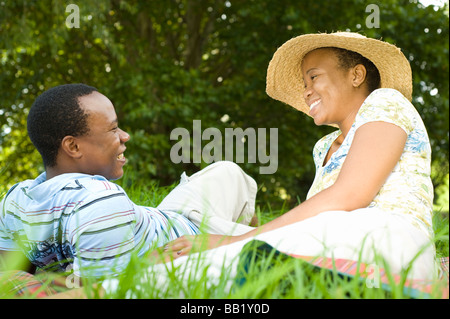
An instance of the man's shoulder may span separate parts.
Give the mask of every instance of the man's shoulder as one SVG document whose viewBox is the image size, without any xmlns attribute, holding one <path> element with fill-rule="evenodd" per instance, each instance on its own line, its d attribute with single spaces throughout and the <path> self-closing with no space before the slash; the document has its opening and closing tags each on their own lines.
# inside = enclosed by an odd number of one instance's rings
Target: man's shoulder
<svg viewBox="0 0 450 319">
<path fill-rule="evenodd" d="M 20 182 L 14 185 L 5 195 L 2 202 L 6 204 L 12 201 L 19 203 L 26 206 L 29 204 L 33 206 L 40 205 L 52 205 L 56 203 L 61 203 L 65 201 L 73 202 L 74 200 L 83 202 L 92 200 L 98 197 L 104 197 L 113 194 L 119 194 L 127 197 L 125 191 L 118 185 L 109 181 L 105 178 L 101 176 L 81 174 L 63 174 L 47 180 L 41 178 L 41 176 L 34 180 L 28 180 Z"/>
<path fill-rule="evenodd" d="M 119 185 L 112 182 L 108 180 L 102 176 L 96 175 L 85 175 L 85 176 L 76 180 L 76 184 L 80 187 L 82 187 L 88 191 L 92 193 L 108 192 L 109 191 L 116 192 L 121 192 L 126 193 Z"/>
<path fill-rule="evenodd" d="M 125 191 L 119 185 L 109 181 L 105 177 L 94 175 L 96 176 L 88 176 L 79 179 L 75 182 L 78 186 L 83 188 L 84 197 L 79 209 L 83 209 L 90 206 L 97 206 L 93 203 L 98 203 L 100 206 L 105 207 L 117 206 L 116 209 L 121 209 L 125 207 L 129 210 L 132 205 L 132 203 Z"/>
<path fill-rule="evenodd" d="M 30 187 L 28 186 L 34 181 L 32 180 L 25 180 L 15 184 L 11 187 L 9 189 L 3 197 L 0 197 L 0 203 L 5 203 L 7 199 L 13 197 L 19 192 L 21 192 L 21 189 Z"/>
<path fill-rule="evenodd" d="M 66 185 L 60 192 L 60 197 L 65 197 L 65 193 L 71 193 L 70 197 L 78 199 L 79 204 L 77 209 L 85 208 L 91 206 L 97 206 L 93 203 L 98 203 L 105 208 L 113 206 L 122 207 L 128 207 L 131 205 L 131 201 L 125 191 L 118 185 L 101 176 L 93 175 L 86 175 L 77 179 Z"/>
</svg>

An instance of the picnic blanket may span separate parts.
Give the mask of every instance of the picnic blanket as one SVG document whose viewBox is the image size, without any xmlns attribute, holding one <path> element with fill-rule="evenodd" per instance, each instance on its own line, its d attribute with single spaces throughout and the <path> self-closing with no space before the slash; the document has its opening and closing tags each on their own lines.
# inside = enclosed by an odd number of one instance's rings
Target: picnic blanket
<svg viewBox="0 0 450 319">
<path fill-rule="evenodd" d="M 438 288 L 443 299 L 449 299 L 449 257 L 438 258 L 438 263 L 440 267 L 439 279 L 435 280 L 406 279 L 398 274 L 389 274 L 382 268 L 376 267 L 357 261 L 345 259 L 339 259 L 324 257 L 320 257 L 304 256 L 292 254 L 286 254 L 279 251 L 264 241 L 253 240 L 247 244 L 251 247 L 246 250 L 250 255 L 241 259 L 240 273 L 238 272 L 236 281 L 240 286 L 245 282 L 246 278 L 245 270 L 250 261 L 254 263 L 256 258 L 271 254 L 275 258 L 280 258 L 284 260 L 291 258 L 300 259 L 319 270 L 323 270 L 327 271 L 332 275 L 336 275 L 342 278 L 350 279 L 357 277 L 362 281 L 375 287 L 389 291 L 393 280 L 396 285 L 403 284 L 403 294 L 412 298 L 429 298 L 433 289 L 436 289 L 436 284 L 439 283 Z"/>
<path fill-rule="evenodd" d="M 43 281 L 39 279 L 34 275 L 24 271 L 18 270 L 14 270 L 12 271 L 0 272 L 0 283 L 1 287 L 0 294 L 0 298 L 26 297 L 29 298 L 42 298 L 50 296 L 55 294 L 56 290 L 51 287 L 48 283 Z"/>
</svg>

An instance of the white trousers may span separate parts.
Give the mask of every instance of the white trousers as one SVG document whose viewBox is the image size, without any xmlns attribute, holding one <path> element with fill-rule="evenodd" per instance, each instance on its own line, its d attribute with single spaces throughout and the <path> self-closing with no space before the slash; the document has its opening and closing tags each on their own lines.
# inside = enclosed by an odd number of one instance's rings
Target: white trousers
<svg viewBox="0 0 450 319">
<path fill-rule="evenodd" d="M 170 211 L 180 213 L 199 227 L 201 232 L 213 234 L 232 235 L 237 235 L 245 233 L 253 229 L 253 227 L 248 226 L 255 212 L 255 202 L 257 190 L 257 185 L 253 178 L 249 176 L 235 163 L 228 161 L 222 161 L 211 164 L 200 171 L 188 177 L 184 172 L 181 176 L 180 184 L 175 187 L 162 201 L 157 208 L 163 211 Z"/>
<path fill-rule="evenodd" d="M 256 236 L 256 239 L 265 241 L 285 253 L 307 256 L 322 256 L 353 260 L 359 260 L 367 264 L 373 264 L 397 274 L 410 267 L 408 277 L 413 278 L 431 279 L 436 275 L 435 250 L 434 244 L 424 233 L 413 226 L 408 215 L 398 214 L 383 211 L 377 208 L 364 208 L 349 212 L 343 211 L 331 211 L 322 213 L 314 217 L 265 233 Z"/>
</svg>

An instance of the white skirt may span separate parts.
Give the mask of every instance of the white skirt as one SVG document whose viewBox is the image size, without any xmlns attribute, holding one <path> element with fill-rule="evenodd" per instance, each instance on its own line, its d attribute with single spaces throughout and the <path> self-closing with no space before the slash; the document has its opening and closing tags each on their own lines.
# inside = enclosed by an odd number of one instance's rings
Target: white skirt
<svg viewBox="0 0 450 319">
<path fill-rule="evenodd" d="M 322 256 L 340 259 L 358 260 L 367 264 L 375 264 L 383 268 L 387 268 L 392 272 L 397 274 L 411 266 L 408 277 L 413 278 L 430 279 L 436 276 L 435 251 L 434 243 L 422 232 L 412 225 L 409 216 L 401 214 L 386 212 L 376 208 L 364 208 L 349 212 L 343 211 L 331 211 L 322 213 L 314 217 L 265 233 L 255 236 L 260 240 L 265 241 L 284 253 L 306 256 Z"/>
</svg>

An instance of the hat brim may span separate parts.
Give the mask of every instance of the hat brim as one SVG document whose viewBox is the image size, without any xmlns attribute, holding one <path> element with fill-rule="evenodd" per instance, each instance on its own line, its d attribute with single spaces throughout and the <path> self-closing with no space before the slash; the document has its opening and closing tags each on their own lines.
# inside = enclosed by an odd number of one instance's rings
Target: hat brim
<svg viewBox="0 0 450 319">
<path fill-rule="evenodd" d="M 366 37 L 356 33 L 346 32 L 335 32 L 337 33 L 307 34 L 296 37 L 288 41 L 278 48 L 268 66 L 266 84 L 266 93 L 271 97 L 292 106 L 308 115 L 309 109 L 303 98 L 304 84 L 301 69 L 302 60 L 307 53 L 315 49 L 327 47 L 335 47 L 350 50 L 360 54 L 374 63 L 380 74 L 380 88 L 392 88 L 397 90 L 403 94 L 408 100 L 412 101 L 412 74 L 410 64 L 399 48 L 386 42 Z"/>
</svg>

